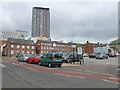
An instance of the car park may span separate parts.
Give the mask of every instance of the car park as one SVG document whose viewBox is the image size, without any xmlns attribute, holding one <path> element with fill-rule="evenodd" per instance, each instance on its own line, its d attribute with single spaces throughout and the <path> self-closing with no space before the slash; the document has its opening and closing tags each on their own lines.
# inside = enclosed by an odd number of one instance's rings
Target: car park
<svg viewBox="0 0 120 90">
<path fill-rule="evenodd" d="M 27 59 L 27 63 L 39 63 L 40 57 L 43 55 L 33 55 Z"/>
<path fill-rule="evenodd" d="M 96 59 L 108 59 L 108 55 L 105 53 L 97 53 L 96 55 Z"/>
<path fill-rule="evenodd" d="M 58 67 L 62 67 L 61 66 L 63 62 L 62 61 L 62 54 L 58 52 L 50 52 L 45 54 L 40 58 L 39 65 L 47 65 L 49 67 L 56 66 L 57 64 Z"/>
<path fill-rule="evenodd" d="M 18 56 L 18 60 L 19 62 L 23 61 L 27 61 L 27 59 L 32 55 L 27 54 L 23 54 Z"/>
<path fill-rule="evenodd" d="M 72 53 L 74 52 L 69 52 L 67 53 L 66 53 L 62 56 L 63 62 L 70 63 L 68 62 L 73 62 L 80 61 L 81 58 L 82 60 L 82 54 L 77 54 L 77 52 Z"/>
</svg>

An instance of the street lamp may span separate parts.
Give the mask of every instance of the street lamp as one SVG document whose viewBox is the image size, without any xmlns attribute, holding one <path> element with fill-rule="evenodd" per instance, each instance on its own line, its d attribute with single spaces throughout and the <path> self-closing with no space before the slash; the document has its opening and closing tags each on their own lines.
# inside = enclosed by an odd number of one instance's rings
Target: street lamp
<svg viewBox="0 0 120 90">
<path fill-rule="evenodd" d="M 75 64 L 74 53 L 74 48 L 76 48 L 76 45 L 71 45 L 73 49 L 73 61 Z"/>
<path fill-rule="evenodd" d="M 54 49 L 54 48 L 56 45 L 56 43 L 52 43 L 52 53 Z"/>
<path fill-rule="evenodd" d="M 24 39 L 24 35 L 21 35 L 22 38 L 22 46 L 23 46 L 23 39 Z M 21 50 L 22 53 L 23 54 L 23 50 Z M 23 48 L 23 47 L 22 47 Z"/>
</svg>

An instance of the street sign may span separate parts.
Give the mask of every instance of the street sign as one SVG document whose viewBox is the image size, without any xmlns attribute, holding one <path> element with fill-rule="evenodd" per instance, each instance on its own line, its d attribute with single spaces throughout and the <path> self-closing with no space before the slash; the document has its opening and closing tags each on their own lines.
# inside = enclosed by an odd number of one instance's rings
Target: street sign
<svg viewBox="0 0 120 90">
<path fill-rule="evenodd" d="M 81 45 L 80 44 L 76 44 L 76 47 L 80 47 Z"/>
<path fill-rule="evenodd" d="M 53 47 L 57 46 L 56 45 L 56 43 L 53 43 Z"/>
<path fill-rule="evenodd" d="M 77 48 L 78 54 L 82 54 L 82 47 L 79 47 Z"/>
</svg>

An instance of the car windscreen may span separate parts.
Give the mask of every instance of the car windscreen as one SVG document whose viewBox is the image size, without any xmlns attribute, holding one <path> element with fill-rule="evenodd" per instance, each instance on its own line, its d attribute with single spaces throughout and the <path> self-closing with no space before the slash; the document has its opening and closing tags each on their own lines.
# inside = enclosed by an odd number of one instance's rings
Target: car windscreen
<svg viewBox="0 0 120 90">
<path fill-rule="evenodd" d="M 55 53 L 54 58 L 62 58 L 62 54 L 56 54 Z"/>
</svg>

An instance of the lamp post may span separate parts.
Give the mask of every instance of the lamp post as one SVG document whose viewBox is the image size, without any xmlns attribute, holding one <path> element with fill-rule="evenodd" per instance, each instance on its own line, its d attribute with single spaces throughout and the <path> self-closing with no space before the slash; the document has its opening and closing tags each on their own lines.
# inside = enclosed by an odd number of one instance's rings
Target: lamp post
<svg viewBox="0 0 120 90">
<path fill-rule="evenodd" d="M 52 43 L 52 52 L 55 52 L 53 51 L 55 46 L 56 46 L 56 43 Z"/>
<path fill-rule="evenodd" d="M 71 45 L 73 49 L 73 61 L 75 64 L 74 53 L 74 48 L 76 48 L 76 45 Z"/>
<path fill-rule="evenodd" d="M 22 46 L 23 46 L 23 39 L 24 39 L 24 35 L 21 35 L 22 38 Z M 21 48 L 21 51 L 23 55 L 23 52 Z M 23 48 L 23 47 L 22 47 Z"/>
</svg>

